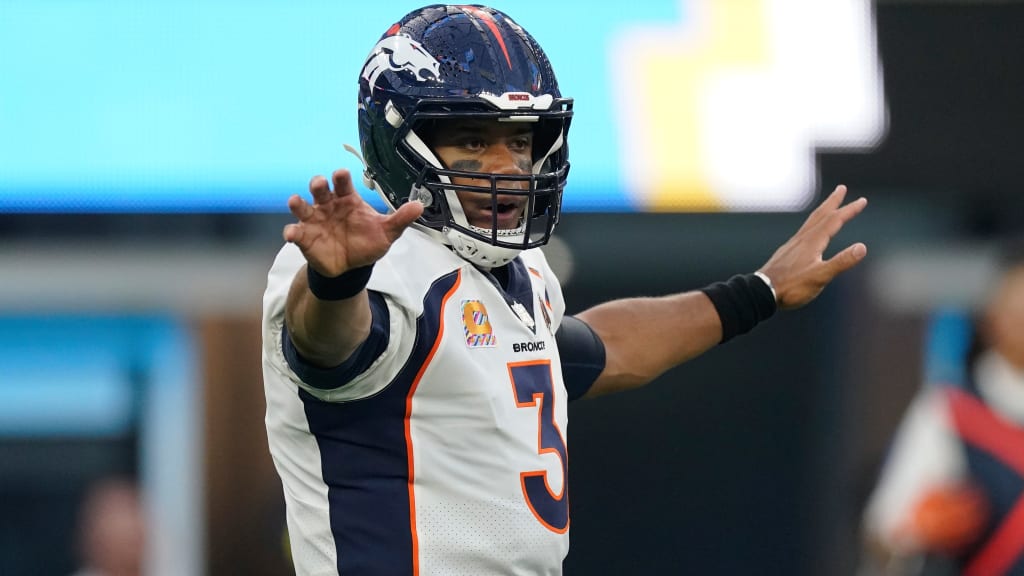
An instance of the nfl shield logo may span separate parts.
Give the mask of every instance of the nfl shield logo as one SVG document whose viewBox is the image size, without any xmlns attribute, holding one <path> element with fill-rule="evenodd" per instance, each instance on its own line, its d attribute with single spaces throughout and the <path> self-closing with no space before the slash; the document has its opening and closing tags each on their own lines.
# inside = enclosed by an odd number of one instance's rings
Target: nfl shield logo
<svg viewBox="0 0 1024 576">
<path fill-rule="evenodd" d="M 490 323 L 488 314 L 484 305 L 478 300 L 463 300 L 462 304 L 464 331 L 467 346 L 471 348 L 486 347 L 495 347 L 497 342 Z"/>
</svg>

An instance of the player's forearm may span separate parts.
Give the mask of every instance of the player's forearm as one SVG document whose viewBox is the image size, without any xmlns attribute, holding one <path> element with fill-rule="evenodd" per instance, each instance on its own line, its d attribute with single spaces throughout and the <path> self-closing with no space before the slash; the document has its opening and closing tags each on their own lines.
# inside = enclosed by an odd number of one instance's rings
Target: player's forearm
<svg viewBox="0 0 1024 576">
<path fill-rule="evenodd" d="M 591 390 L 594 395 L 642 386 L 669 369 L 698 355 L 719 343 L 722 338 L 722 326 L 714 306 L 705 294 L 696 291 L 658 298 L 634 298 L 612 301 L 587 310 L 577 315 L 595 331 L 604 343 L 606 352 L 606 367 Z"/>
<path fill-rule="evenodd" d="M 367 293 L 365 289 L 350 298 L 339 300 L 320 300 L 310 291 L 305 267 L 296 276 L 289 292 L 285 313 L 286 326 L 293 344 L 298 352 L 311 364 L 325 368 L 337 366 L 346 360 L 369 335 L 372 317 Z"/>
</svg>

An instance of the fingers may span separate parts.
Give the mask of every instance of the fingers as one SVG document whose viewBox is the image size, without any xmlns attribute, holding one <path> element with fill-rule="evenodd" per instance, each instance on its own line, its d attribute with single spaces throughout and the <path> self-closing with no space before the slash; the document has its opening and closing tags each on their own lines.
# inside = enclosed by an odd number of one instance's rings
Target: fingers
<svg viewBox="0 0 1024 576">
<path fill-rule="evenodd" d="M 334 187 L 335 194 L 339 197 L 345 196 L 356 193 L 352 180 L 350 171 L 346 169 L 337 169 L 332 174 L 332 180 Z"/>
<path fill-rule="evenodd" d="M 839 209 L 838 211 L 843 222 L 845 223 L 861 212 L 867 205 L 867 199 L 862 196 Z"/>
<path fill-rule="evenodd" d="M 294 195 L 289 198 L 288 203 L 289 209 L 294 216 L 302 222 L 306 222 L 314 215 L 315 209 L 298 195 Z M 292 223 L 285 226 L 282 231 L 283 239 L 287 242 L 301 244 L 305 229 L 300 223 Z"/>
<path fill-rule="evenodd" d="M 305 250 L 304 244 L 311 244 L 328 235 L 335 234 L 331 230 L 347 230 L 349 234 L 380 240 L 383 231 L 387 245 L 396 240 L 409 225 L 422 215 L 424 208 L 420 202 L 407 202 L 392 214 L 384 215 L 377 212 L 361 198 L 354 188 L 350 171 L 341 169 L 332 172 L 331 181 L 334 191 L 323 176 L 314 176 L 308 186 L 313 199 L 312 205 L 298 195 L 294 195 L 287 200 L 289 209 L 299 222 L 285 226 L 282 232 L 284 240 L 298 245 Z"/>
<path fill-rule="evenodd" d="M 867 199 L 862 197 L 843 206 L 842 203 L 848 191 L 845 185 L 839 185 L 808 217 L 795 235 L 813 234 L 813 244 L 823 251 L 827 245 L 828 241 L 837 234 L 844 224 L 860 213 L 867 206 Z"/>
<path fill-rule="evenodd" d="M 388 235 L 392 241 L 402 234 L 402 232 L 418 218 L 422 215 L 424 208 L 423 204 L 418 201 L 411 201 L 405 203 L 394 212 L 386 217 L 384 223 Z"/>
<path fill-rule="evenodd" d="M 844 224 L 862 211 L 867 206 L 867 198 L 861 197 L 833 211 L 832 214 L 840 224 Z"/>
<path fill-rule="evenodd" d="M 845 198 L 847 191 L 847 186 L 840 184 L 834 190 L 822 203 L 816 211 L 829 212 L 840 206 Z"/>
<path fill-rule="evenodd" d="M 333 197 L 327 181 L 323 176 L 317 175 L 312 178 L 309 184 L 309 190 L 314 200 L 314 204 L 326 204 Z"/>
<path fill-rule="evenodd" d="M 815 226 L 819 223 L 841 205 L 847 193 L 847 189 L 845 185 L 838 185 L 835 189 L 808 217 L 798 232 Z"/>
<path fill-rule="evenodd" d="M 333 195 L 326 179 L 320 175 L 314 176 L 309 183 L 309 188 L 315 204 L 323 204 L 329 201 L 333 196 L 342 197 L 356 193 L 353 185 L 350 171 L 346 169 L 337 169 L 332 174 L 332 181 L 334 189 Z"/>
<path fill-rule="evenodd" d="M 828 240 L 832 238 L 841 230 L 844 225 L 857 215 L 862 212 L 867 205 L 867 199 L 862 197 L 836 210 L 825 216 L 819 224 L 823 228 Z"/>
<path fill-rule="evenodd" d="M 287 204 L 290 211 L 295 217 L 301 221 L 304 221 L 310 218 L 315 211 L 313 207 L 304 200 L 297 194 L 290 197 Z"/>
<path fill-rule="evenodd" d="M 297 224 L 289 224 L 284 227 L 282 235 L 285 242 L 300 244 L 303 236 L 303 228 Z"/>
<path fill-rule="evenodd" d="M 855 243 L 834 256 L 826 262 L 831 278 L 850 269 L 863 260 L 867 253 L 867 248 L 865 244 L 861 243 Z"/>
</svg>

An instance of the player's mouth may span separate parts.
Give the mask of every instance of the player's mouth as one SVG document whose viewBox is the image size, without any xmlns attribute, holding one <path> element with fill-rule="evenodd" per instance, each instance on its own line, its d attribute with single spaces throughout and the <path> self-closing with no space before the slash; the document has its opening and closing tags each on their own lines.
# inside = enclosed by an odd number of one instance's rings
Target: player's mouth
<svg viewBox="0 0 1024 576">
<path fill-rule="evenodd" d="M 495 204 L 488 199 L 478 202 L 474 202 L 470 205 L 464 207 L 469 223 L 480 228 L 493 229 L 496 214 L 498 229 L 513 229 L 519 227 L 526 203 L 526 197 L 506 196 L 499 196 Z"/>
</svg>

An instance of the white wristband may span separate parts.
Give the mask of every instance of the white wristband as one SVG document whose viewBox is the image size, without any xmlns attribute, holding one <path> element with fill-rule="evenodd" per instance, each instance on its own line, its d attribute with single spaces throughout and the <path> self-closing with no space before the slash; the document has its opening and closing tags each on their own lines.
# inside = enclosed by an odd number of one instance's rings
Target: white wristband
<svg viewBox="0 0 1024 576">
<path fill-rule="evenodd" d="M 778 304 L 778 297 L 774 287 L 769 277 L 765 274 L 760 271 L 755 271 L 753 274 L 762 280 L 767 286 L 770 290 L 775 300 L 776 304 Z"/>
</svg>

